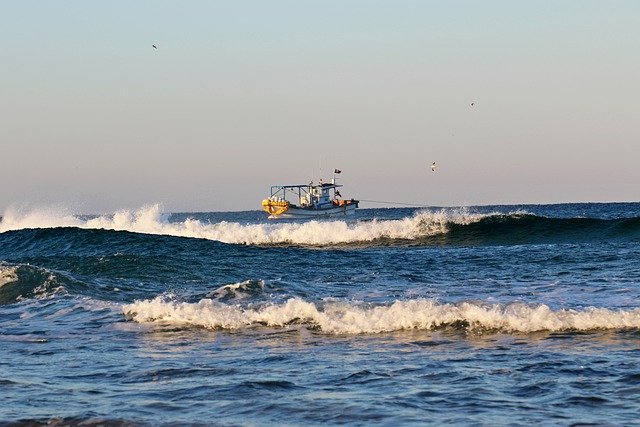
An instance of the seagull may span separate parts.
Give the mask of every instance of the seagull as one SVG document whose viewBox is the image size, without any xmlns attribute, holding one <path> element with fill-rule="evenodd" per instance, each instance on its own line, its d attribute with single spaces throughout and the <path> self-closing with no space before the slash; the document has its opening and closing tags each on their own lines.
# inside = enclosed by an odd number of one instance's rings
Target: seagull
<svg viewBox="0 0 640 427">
<path fill-rule="evenodd" d="M 433 172 L 435 172 L 436 168 L 437 167 L 436 162 L 433 162 L 431 166 L 432 173 Z"/>
<path fill-rule="evenodd" d="M 475 102 L 471 102 L 470 106 L 471 104 L 472 108 L 475 104 Z"/>
<path fill-rule="evenodd" d="M 153 44 L 152 43 L 152 47 L 155 49 L 157 49 L 157 46 Z"/>
</svg>

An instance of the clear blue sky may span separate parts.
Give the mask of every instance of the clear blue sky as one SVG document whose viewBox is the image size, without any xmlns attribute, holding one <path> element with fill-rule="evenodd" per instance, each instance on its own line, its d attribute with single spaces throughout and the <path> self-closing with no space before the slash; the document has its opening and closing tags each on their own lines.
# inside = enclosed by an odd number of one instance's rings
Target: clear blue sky
<svg viewBox="0 0 640 427">
<path fill-rule="evenodd" d="M 303 183 L 335 168 L 341 168 L 346 197 L 443 206 L 508 203 L 543 203 L 589 201 L 640 201 L 640 1 L 301 1 L 77 1 L 0 1 L 0 211 L 14 204 L 62 204 L 83 212 L 105 212 L 160 202 L 170 211 L 256 210 L 272 184 Z M 440 164 L 436 174 L 429 171 L 432 160 Z"/>
</svg>

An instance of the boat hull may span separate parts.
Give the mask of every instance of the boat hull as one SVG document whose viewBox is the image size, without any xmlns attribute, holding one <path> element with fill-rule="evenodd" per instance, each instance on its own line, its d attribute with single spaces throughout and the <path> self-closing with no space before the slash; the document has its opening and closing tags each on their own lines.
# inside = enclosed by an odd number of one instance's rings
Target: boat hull
<svg viewBox="0 0 640 427">
<path fill-rule="evenodd" d="M 271 215 L 270 218 L 321 218 L 332 217 L 349 216 L 354 215 L 357 208 L 357 203 L 351 203 L 341 206 L 337 206 L 325 209 L 320 209 L 302 208 L 294 206 L 290 206 L 286 211 L 278 215 Z"/>
</svg>

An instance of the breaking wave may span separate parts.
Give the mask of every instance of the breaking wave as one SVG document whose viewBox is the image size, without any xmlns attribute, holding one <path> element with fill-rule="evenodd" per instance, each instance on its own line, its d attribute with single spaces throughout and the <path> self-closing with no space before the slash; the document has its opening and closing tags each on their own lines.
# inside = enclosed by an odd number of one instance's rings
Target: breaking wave
<svg viewBox="0 0 640 427">
<path fill-rule="evenodd" d="M 46 210 L 22 212 L 10 209 L 6 211 L 0 224 L 0 232 L 32 228 L 47 228 L 70 227 L 85 229 L 103 229 L 147 234 L 208 239 L 231 244 L 270 245 L 299 245 L 320 246 L 358 244 L 404 244 L 449 245 L 518 244 L 560 242 L 574 243 L 597 240 L 640 240 L 640 217 L 608 219 L 588 218 L 551 218 L 518 211 L 507 213 L 472 213 L 466 208 L 444 209 L 436 211 L 422 210 L 400 219 L 377 219 L 350 221 L 341 220 L 325 221 L 246 223 L 224 221 L 212 222 L 189 218 L 179 221 L 171 221 L 171 215 L 162 212 L 159 205 L 150 205 L 136 211 L 122 210 L 113 214 L 90 218 Z"/>
<path fill-rule="evenodd" d="M 33 298 L 40 299 L 67 292 L 67 287 L 68 279 L 47 269 L 42 268 L 29 265 L 13 265 L 0 262 L 0 305 L 13 303 L 19 301 Z"/>
<path fill-rule="evenodd" d="M 247 280 L 243 282 L 223 285 L 208 294 L 207 297 L 220 302 L 224 302 L 242 300 L 261 294 L 264 289 L 265 283 L 261 280 Z"/>
<path fill-rule="evenodd" d="M 106 229 L 139 233 L 201 238 L 235 244 L 256 244 L 260 245 L 277 244 L 328 245 L 375 241 L 379 239 L 397 239 L 408 240 L 445 233 L 450 223 L 465 224 L 480 220 L 485 215 L 471 214 L 463 209 L 452 211 L 420 212 L 411 217 L 395 220 L 379 220 L 348 222 L 343 220 L 329 221 L 316 221 L 256 224 L 243 224 L 226 221 L 211 223 L 189 218 L 180 222 L 169 222 L 170 214 L 162 213 L 159 205 L 151 205 L 136 211 L 121 210 L 112 215 L 86 219 L 67 214 L 58 214 L 54 212 L 34 211 L 23 213 L 16 210 L 7 210 L 0 225 L 0 232 L 30 228 L 74 227 L 89 229 Z"/>
<path fill-rule="evenodd" d="M 467 302 L 456 304 L 439 303 L 433 300 L 423 299 L 396 301 L 390 305 L 374 306 L 343 302 L 328 302 L 317 304 L 293 297 L 284 303 L 245 308 L 235 305 L 228 305 L 206 298 L 194 303 L 169 301 L 164 296 L 150 300 L 138 301 L 123 306 L 123 312 L 128 319 L 142 323 L 154 322 L 189 327 L 193 326 L 214 329 L 229 329 L 236 330 L 258 326 L 283 327 L 294 324 L 301 324 L 331 334 L 356 334 L 379 333 L 407 330 L 429 330 L 448 327 L 459 328 L 478 333 L 495 331 L 528 333 L 540 331 L 584 331 L 610 329 L 640 329 L 640 308 L 627 311 L 602 308 L 588 308 L 583 310 L 563 309 L 554 311 L 545 305 L 530 305 L 519 303 L 504 305 L 489 305 Z"/>
</svg>

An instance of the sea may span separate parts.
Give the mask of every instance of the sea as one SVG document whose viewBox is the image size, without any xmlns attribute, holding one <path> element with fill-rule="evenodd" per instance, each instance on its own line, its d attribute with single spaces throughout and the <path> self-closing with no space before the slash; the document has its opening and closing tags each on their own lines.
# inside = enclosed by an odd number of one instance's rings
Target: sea
<svg viewBox="0 0 640 427">
<path fill-rule="evenodd" d="M 640 425 L 640 203 L 590 203 L 580 204 L 361 209 L 350 219 L 305 220 L 268 219 L 262 211 L 171 213 L 156 204 L 105 215 L 80 215 L 61 209 L 5 209 L 0 226 L 0 425 L 136 425 L 293 426 L 330 425 L 471 425 L 502 426 L 559 425 Z"/>
</svg>

